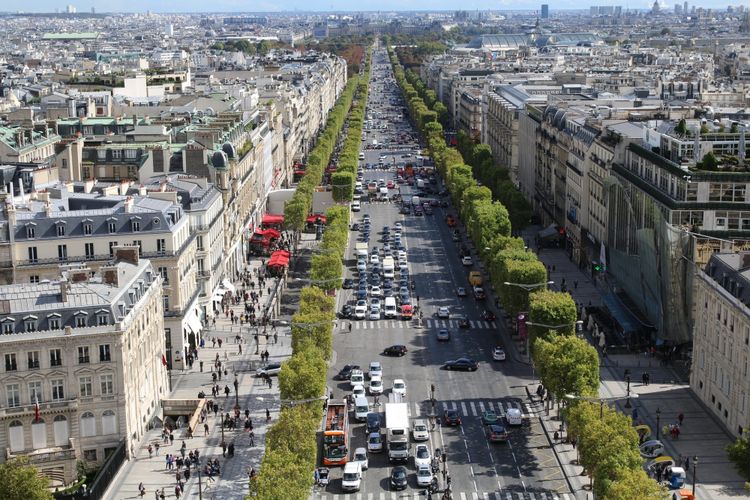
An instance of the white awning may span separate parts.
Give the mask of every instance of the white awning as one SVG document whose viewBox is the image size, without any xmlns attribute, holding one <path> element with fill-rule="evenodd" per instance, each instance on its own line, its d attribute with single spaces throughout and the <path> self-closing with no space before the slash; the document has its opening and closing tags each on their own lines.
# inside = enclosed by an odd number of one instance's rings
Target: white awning
<svg viewBox="0 0 750 500">
<path fill-rule="evenodd" d="M 236 288 L 228 279 L 224 279 L 223 281 L 222 279 L 222 286 L 233 293 L 236 293 Z"/>
<path fill-rule="evenodd" d="M 227 291 L 223 288 L 219 287 L 220 288 L 217 288 L 212 297 L 212 301 L 222 302 L 224 295 L 224 293 Z"/>
<path fill-rule="evenodd" d="M 202 325 L 200 320 L 195 312 L 190 312 L 187 318 L 186 323 L 187 327 L 194 333 L 197 334 L 201 332 Z"/>
</svg>

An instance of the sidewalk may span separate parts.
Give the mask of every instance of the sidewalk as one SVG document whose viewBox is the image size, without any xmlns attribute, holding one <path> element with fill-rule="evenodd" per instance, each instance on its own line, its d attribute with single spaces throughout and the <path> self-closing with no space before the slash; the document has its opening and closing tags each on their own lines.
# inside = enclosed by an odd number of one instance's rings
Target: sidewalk
<svg viewBox="0 0 750 500">
<path fill-rule="evenodd" d="M 173 445 L 164 445 L 161 441 L 161 428 L 149 431 L 139 449 L 135 450 L 136 458 L 125 463 L 113 480 L 105 497 L 118 500 L 138 497 L 138 484 L 142 481 L 146 489 L 146 498 L 154 498 L 154 490 L 163 488 L 166 498 L 175 498 L 175 470 L 166 470 L 166 454 L 180 455 L 180 448 L 184 439 L 188 451 L 199 450 L 202 465 L 209 459 L 218 459 L 221 465 L 221 475 L 214 477 L 215 481 L 208 483 L 203 473 L 199 484 L 197 469 L 192 468 L 190 479 L 185 482 L 183 496 L 198 498 L 200 489 L 202 498 L 209 499 L 241 498 L 248 493 L 248 471 L 252 468 L 259 469 L 264 450 L 265 434 L 278 415 L 278 380 L 274 376 L 272 388 L 256 377 L 254 367 L 260 363 L 253 337 L 246 326 L 243 331 L 241 355 L 234 337 L 239 328 L 222 314 L 217 317 L 216 324 L 204 330 L 205 347 L 198 350 L 199 359 L 188 369 L 172 374 L 173 391 L 169 399 L 193 399 L 201 389 L 226 413 L 234 414 L 235 396 L 233 385 L 235 372 L 239 383 L 238 400 L 244 422 L 244 411 L 248 408 L 254 428 L 254 446 L 250 446 L 249 436 L 242 428 L 224 431 L 224 440 L 235 445 L 234 458 L 222 458 L 221 412 L 217 417 L 210 412 L 205 421 L 209 426 L 209 433 L 205 437 L 203 426 L 199 424 L 192 439 L 186 438 L 184 429 L 175 429 Z M 259 352 L 268 349 L 270 362 L 280 362 L 291 356 L 291 341 L 289 326 L 276 328 L 279 343 L 274 343 L 272 329 L 268 328 L 269 338 L 259 334 Z M 294 269 L 304 269 L 309 256 L 300 255 L 290 270 L 281 305 L 281 318 L 288 320 L 296 308 L 300 286 L 294 279 L 303 275 Z M 211 397 L 212 376 L 211 369 L 217 354 L 230 373 L 217 382 L 221 388 L 227 384 L 231 391 L 229 396 Z M 161 443 L 159 454 L 149 458 L 148 443 Z M 259 257 L 246 265 L 254 271 L 262 264 Z M 222 346 L 213 347 L 212 337 L 222 338 Z M 231 308 L 238 314 L 245 311 L 241 303 Z M 303 246 L 312 244 L 305 237 L 315 235 L 303 235 Z M 266 409 L 271 412 L 271 423 L 266 422 Z M 267 296 L 265 290 L 261 302 L 262 306 Z M 198 361 L 204 361 L 203 373 Z M 241 282 L 234 285 L 241 289 Z"/>
<path fill-rule="evenodd" d="M 605 398 L 622 397 L 616 404 L 618 410 L 631 415 L 636 412 L 636 420 L 651 426 L 652 438 L 656 439 L 657 409 L 661 410 L 660 427 L 677 422 L 678 413 L 683 413 L 685 418 L 678 441 L 661 432 L 659 437 L 671 457 L 692 457 L 687 482 L 692 486 L 694 470 L 693 457 L 698 456 L 696 498 L 718 500 L 742 497 L 747 498 L 747 493 L 743 488 L 744 483 L 727 458 L 724 449 L 732 440 L 731 436 L 691 391 L 688 384 L 689 374 L 680 366 L 662 365 L 658 359 L 639 354 L 612 354 L 600 360 L 600 396 Z M 547 266 L 555 266 L 550 276 L 557 288 L 565 276 L 569 291 L 577 303 L 584 305 L 601 305 L 599 292 L 591 279 L 569 260 L 563 249 L 544 249 L 538 257 Z M 552 445 L 577 498 L 589 498 L 593 496 L 588 487 L 589 479 L 581 475 L 582 469 L 577 463 L 577 453 L 570 444 L 558 442 Z M 541 420 L 550 442 L 554 442 L 554 432 L 561 428 L 555 408 L 547 414 L 535 394 L 537 382 L 532 382 L 528 387 L 532 404 Z M 625 369 L 630 371 L 631 378 L 630 389 L 632 409 L 625 409 L 627 390 Z M 650 374 L 650 385 L 644 385 L 641 378 L 644 371 Z M 573 281 L 578 281 L 578 288 L 572 287 Z"/>
</svg>

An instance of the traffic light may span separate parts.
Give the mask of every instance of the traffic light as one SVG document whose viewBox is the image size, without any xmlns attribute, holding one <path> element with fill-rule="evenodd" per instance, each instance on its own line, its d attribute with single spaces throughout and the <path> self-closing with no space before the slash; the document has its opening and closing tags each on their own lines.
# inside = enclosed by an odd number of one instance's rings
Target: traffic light
<svg viewBox="0 0 750 500">
<path fill-rule="evenodd" d="M 603 266 L 599 263 L 594 263 L 593 266 L 593 271 L 596 273 L 598 273 L 602 271 L 603 270 Z"/>
</svg>

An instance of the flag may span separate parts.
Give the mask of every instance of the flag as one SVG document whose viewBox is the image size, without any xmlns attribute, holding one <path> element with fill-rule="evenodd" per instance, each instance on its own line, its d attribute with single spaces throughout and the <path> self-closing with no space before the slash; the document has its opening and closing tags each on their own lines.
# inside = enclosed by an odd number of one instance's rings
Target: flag
<svg viewBox="0 0 750 500">
<path fill-rule="evenodd" d="M 40 408 L 38 400 L 38 397 L 35 392 L 35 407 L 34 405 L 35 416 L 34 421 L 37 422 L 40 420 Z"/>
<path fill-rule="evenodd" d="M 163 366 L 165 366 L 166 367 L 168 363 L 167 364 L 167 360 L 164 354 L 162 354 L 161 359 Z"/>
</svg>

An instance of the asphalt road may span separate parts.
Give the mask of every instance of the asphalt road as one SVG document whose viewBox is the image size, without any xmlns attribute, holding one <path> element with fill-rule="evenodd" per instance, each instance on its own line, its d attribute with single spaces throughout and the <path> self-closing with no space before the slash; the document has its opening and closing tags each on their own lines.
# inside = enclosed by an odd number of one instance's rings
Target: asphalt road
<svg viewBox="0 0 750 500">
<path fill-rule="evenodd" d="M 481 312 L 492 304 L 477 301 L 470 295 L 461 299 L 455 294 L 458 286 L 470 289 L 467 279 L 471 267 L 462 265 L 458 252 L 460 243 L 452 242 L 452 231 L 444 222 L 447 213 L 455 213 L 452 208 L 435 208 L 433 216 L 400 215 L 396 204 L 364 202 L 360 213 L 353 216 L 355 222 L 368 213 L 373 220 L 369 246 L 383 247 L 381 230 L 384 225 L 392 227 L 399 220 L 404 225 L 403 240 L 407 248 L 410 274 L 417 284 L 411 299 L 424 313 L 423 328 L 402 320 L 352 321 L 352 332 L 348 332 L 348 321 L 340 322 L 334 338 L 334 359 L 328 374 L 335 399 L 349 395 L 349 382 L 334 381 L 333 377 L 344 364 L 357 364 L 366 369 L 371 361 L 382 361 L 385 393 L 379 400 L 386 401 L 393 380 L 400 377 L 407 382 L 407 397 L 410 419 L 428 418 L 433 411 L 430 401 L 430 385 L 435 383 L 438 415 L 446 409 L 457 409 L 463 425 L 455 427 L 437 427 L 431 433 L 428 445 L 432 453 L 437 447 L 447 452 L 447 471 L 452 480 L 453 499 L 494 498 L 506 500 L 572 498 L 546 437 L 535 418 L 528 418 L 529 425 L 509 429 L 510 438 L 507 443 L 488 444 L 481 419 L 482 411 L 492 409 L 501 416 L 509 408 L 519 408 L 529 417 L 533 410 L 527 407 L 525 386 L 533 380 L 530 367 L 512 360 L 492 361 L 493 346 L 502 344 L 499 323 L 481 320 Z M 413 460 L 408 461 L 409 485 L 405 492 L 391 492 L 389 482 L 391 466 L 385 453 L 369 454 L 369 470 L 365 471 L 361 492 L 350 495 L 356 498 L 379 499 L 418 495 L 424 490 L 417 486 Z M 387 83 L 392 74 L 384 49 L 374 53 L 371 101 L 398 97 L 395 88 Z M 477 372 L 455 372 L 442 369 L 444 361 L 464 356 L 480 362 Z M 450 307 L 451 314 L 463 314 L 471 321 L 472 329 L 459 329 L 455 320 L 439 320 L 435 314 L 440 306 Z M 315 496 L 337 496 L 341 494 L 341 469 L 332 468 L 330 485 L 315 492 Z M 352 415 L 350 452 L 367 445 L 364 424 L 354 423 Z M 359 233 L 351 232 L 346 277 L 357 278 L 353 248 Z M 410 352 L 397 358 L 382 356 L 383 348 L 393 344 L 405 344 Z M 395 180 L 395 169 L 364 172 L 365 180 L 376 179 Z M 436 335 L 439 328 L 447 328 L 452 333 L 450 342 L 437 342 Z M 353 290 L 344 290 L 339 298 L 339 307 L 348 302 L 353 304 Z M 381 143 L 389 133 L 387 129 L 369 134 Z M 376 150 L 365 153 L 370 163 L 382 153 Z M 372 409 L 384 415 L 384 404 Z M 441 490 L 446 485 L 441 477 Z"/>
</svg>

